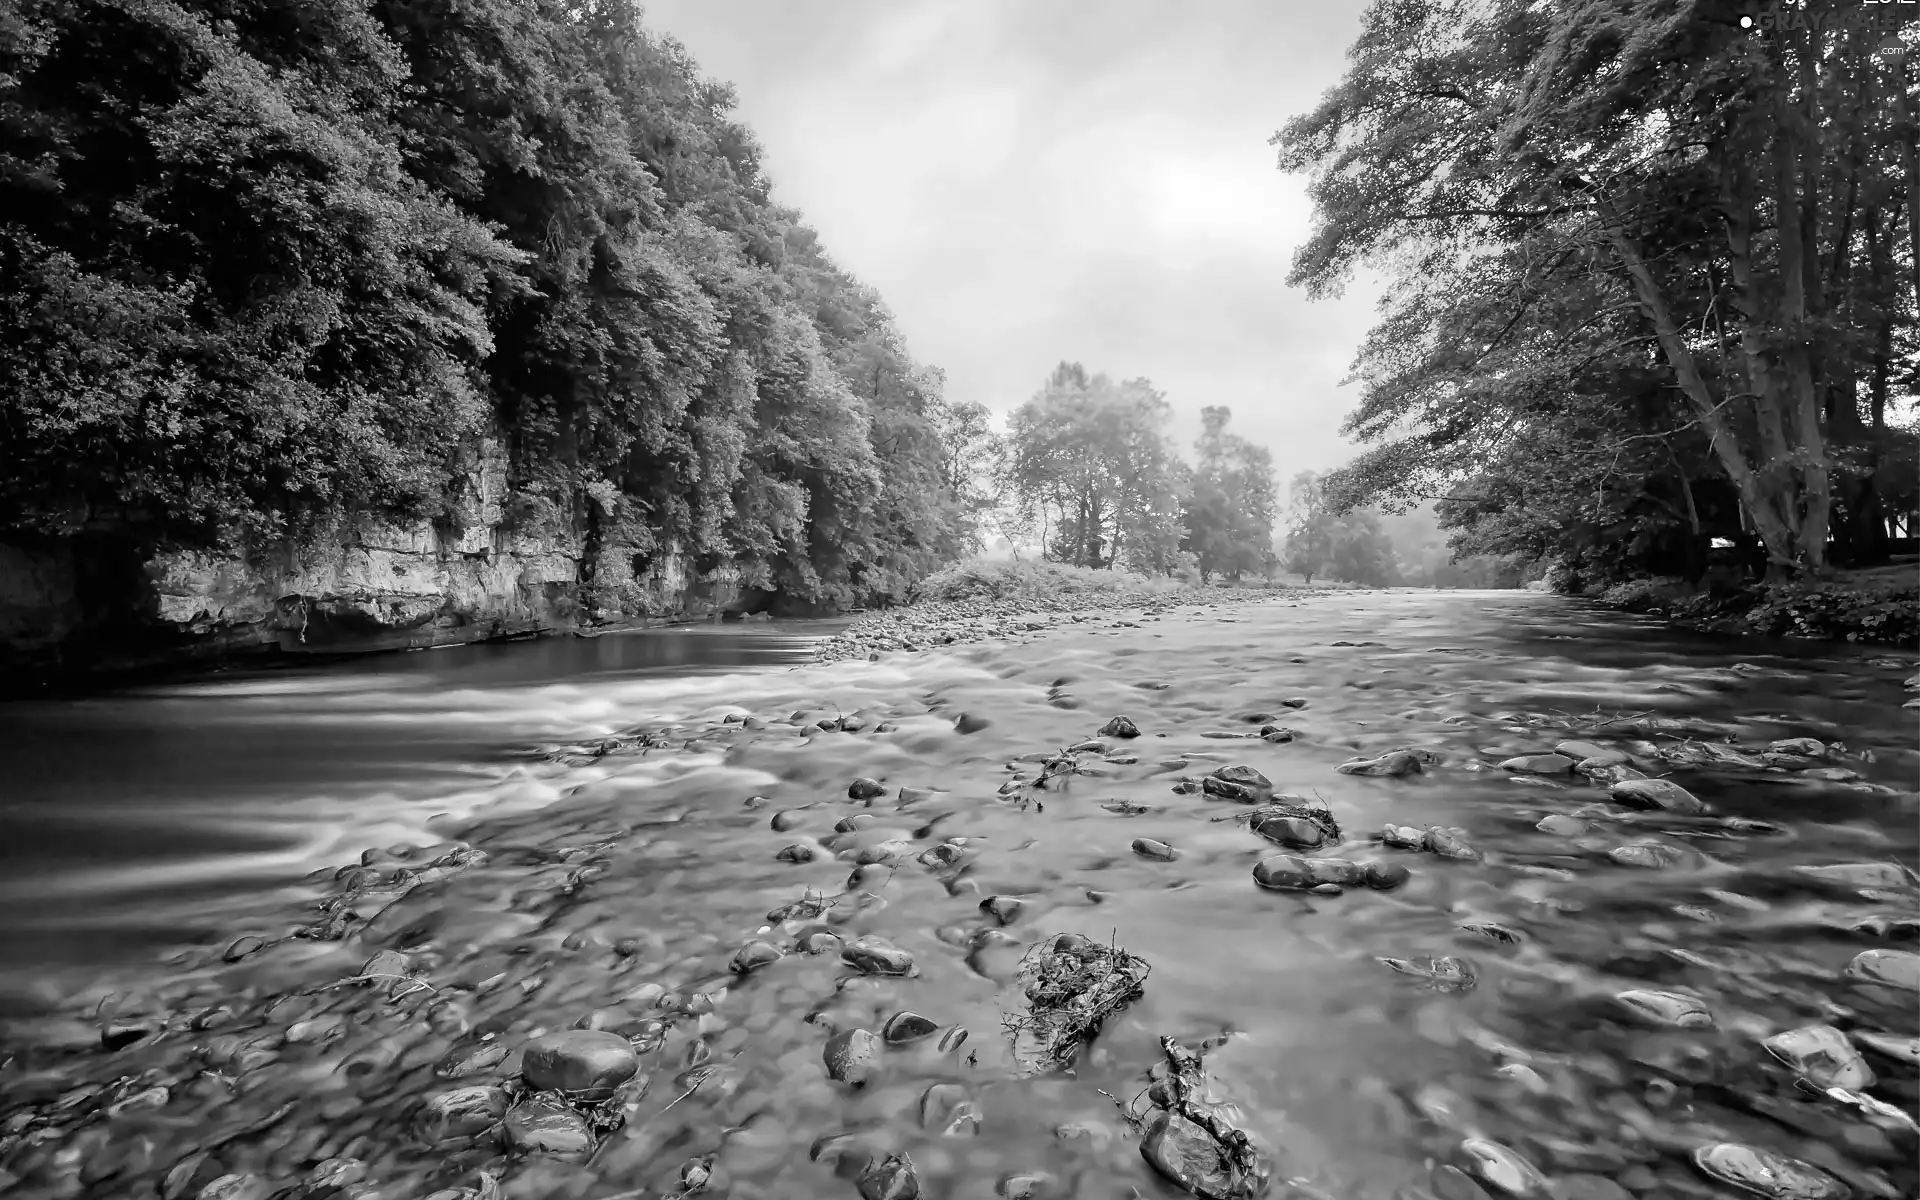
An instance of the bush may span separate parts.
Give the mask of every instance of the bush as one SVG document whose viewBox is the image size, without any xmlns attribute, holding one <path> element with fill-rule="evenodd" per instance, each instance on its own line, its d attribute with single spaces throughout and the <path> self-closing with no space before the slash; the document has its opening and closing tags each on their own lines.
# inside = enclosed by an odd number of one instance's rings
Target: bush
<svg viewBox="0 0 1920 1200">
<path fill-rule="evenodd" d="M 1841 581 L 1776 585 L 1764 589 L 1761 602 L 1749 612 L 1747 620 L 1757 632 L 1775 635 L 1911 646 L 1920 641 L 1920 586 L 1905 584 L 1871 586 Z"/>
<path fill-rule="evenodd" d="M 951 565 L 921 580 L 911 591 L 912 602 L 950 602 L 971 599 L 1007 600 L 1030 597 L 1179 590 L 1179 580 L 1148 577 L 1120 571 L 1098 570 L 1036 560 L 974 560 Z"/>
</svg>

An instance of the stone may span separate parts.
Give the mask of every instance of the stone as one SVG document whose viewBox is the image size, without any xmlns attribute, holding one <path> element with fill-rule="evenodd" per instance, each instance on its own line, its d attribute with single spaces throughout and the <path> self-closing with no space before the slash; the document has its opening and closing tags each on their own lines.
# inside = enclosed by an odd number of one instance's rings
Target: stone
<svg viewBox="0 0 1920 1200">
<path fill-rule="evenodd" d="M 1499 1143 L 1483 1138 L 1469 1138 L 1462 1142 L 1456 1153 L 1458 1164 L 1465 1172 L 1496 1195 L 1520 1198 L 1531 1197 L 1544 1197 L 1548 1194 L 1546 1178 L 1528 1160 L 1517 1152 Z"/>
<path fill-rule="evenodd" d="M 982 900 L 979 905 L 980 910 L 993 917 L 997 924 L 1004 926 L 1015 922 L 1027 907 L 1027 902 L 1017 897 L 995 895 Z"/>
<path fill-rule="evenodd" d="M 882 1039 L 889 1045 L 905 1045 L 920 1041 L 938 1032 L 939 1026 L 930 1019 L 910 1011 L 901 1011 L 888 1018 L 881 1030 Z"/>
<path fill-rule="evenodd" d="M 944 843 L 930 848 L 916 856 L 916 863 L 937 869 L 954 865 L 963 857 L 964 852 L 961 847 L 948 843 Z"/>
<path fill-rule="evenodd" d="M 1698 814 L 1706 811 L 1707 805 L 1678 784 L 1662 779 L 1624 780 L 1609 786 L 1609 797 L 1615 801 L 1638 809 L 1664 811 L 1685 814 Z"/>
<path fill-rule="evenodd" d="M 855 778 L 848 788 L 847 794 L 850 799 L 861 800 L 870 800 L 885 796 L 888 790 L 877 781 L 868 777 Z"/>
<path fill-rule="evenodd" d="M 1900 950 L 1876 949 L 1862 952 L 1849 962 L 1844 972 L 1847 976 L 1862 981 L 1920 993 L 1920 955 Z"/>
<path fill-rule="evenodd" d="M 841 956 L 844 962 L 867 974 L 902 976 L 913 973 L 914 961 L 911 954 L 876 934 L 858 938 L 844 946 Z"/>
<path fill-rule="evenodd" d="M 734 973 L 743 975 L 783 958 L 785 953 L 777 947 L 763 940 L 754 940 L 743 945 L 730 960 L 729 969 Z"/>
<path fill-rule="evenodd" d="M 1273 744 L 1289 744 L 1301 736 L 1300 731 L 1289 727 L 1271 723 L 1262 726 L 1259 735 L 1263 741 Z"/>
<path fill-rule="evenodd" d="M 1110 719 L 1096 731 L 1096 736 L 1103 737 L 1134 738 L 1141 736 L 1140 731 L 1131 719 L 1123 715 L 1119 715 Z"/>
<path fill-rule="evenodd" d="M 228 963 L 236 963 L 263 950 L 267 944 L 264 938 L 257 935 L 248 934 L 233 939 L 222 952 L 221 958 Z"/>
<path fill-rule="evenodd" d="M 1829 1025 L 1811 1025 L 1777 1034 L 1763 1040 L 1762 1045 L 1779 1060 L 1822 1089 L 1837 1087 L 1857 1091 L 1872 1087 L 1876 1077 L 1859 1052 L 1841 1031 Z"/>
<path fill-rule="evenodd" d="M 1362 880 L 1366 886 L 1375 890 L 1392 890 L 1401 886 L 1407 882 L 1411 874 L 1410 869 L 1399 863 L 1371 862 L 1365 865 Z"/>
<path fill-rule="evenodd" d="M 968 735 L 981 731 L 990 727 L 991 723 L 988 719 L 968 712 L 959 713 L 954 722 L 954 728 L 958 734 Z"/>
<path fill-rule="evenodd" d="M 1301 817 L 1271 814 L 1256 814 L 1249 824 L 1250 831 L 1267 840 L 1289 848 L 1300 849 L 1315 849 L 1326 841 L 1326 833 L 1318 823 Z"/>
<path fill-rule="evenodd" d="M 1920 1037 L 1903 1036 L 1879 1032 L 1855 1030 L 1850 1035 L 1855 1042 L 1884 1056 L 1920 1068 Z"/>
<path fill-rule="evenodd" d="M 784 847 L 776 853 L 776 860 L 783 862 L 795 864 L 802 864 L 814 861 L 818 855 L 818 851 L 813 846 L 803 843 L 795 843 Z"/>
<path fill-rule="evenodd" d="M 779 810 L 770 817 L 770 828 L 776 832 L 784 832 L 792 830 L 802 824 L 804 817 L 800 810 Z"/>
<path fill-rule="evenodd" d="M 242 1173 L 221 1176 L 209 1182 L 197 1193 L 196 1200 L 265 1200 L 275 1191 L 267 1181 L 257 1176 Z"/>
<path fill-rule="evenodd" d="M 507 1112 L 503 1121 L 503 1131 L 509 1144 L 523 1153 L 540 1154 L 572 1161 L 583 1160 L 596 1146 L 593 1134 L 585 1119 L 571 1107 L 557 1098 L 535 1095 L 522 1100 Z"/>
<path fill-rule="evenodd" d="M 1589 762 L 1602 766 L 1629 762 L 1629 756 L 1620 750 L 1604 747 L 1592 742 L 1569 738 L 1558 743 L 1553 748 L 1554 753 L 1572 760 L 1576 765 Z"/>
<path fill-rule="evenodd" d="M 1846 1200 L 1852 1193 L 1845 1185 L 1810 1164 L 1761 1148 L 1730 1143 L 1718 1143 L 1694 1149 L 1690 1159 L 1698 1170 L 1712 1179 L 1772 1200 Z"/>
<path fill-rule="evenodd" d="M 567 1030 L 532 1039 L 522 1047 L 522 1075 L 528 1086 L 537 1091 L 557 1091 L 584 1102 L 598 1102 L 607 1099 L 638 1072 L 639 1062 L 627 1040 L 610 1032 L 591 1030 Z"/>
<path fill-rule="evenodd" d="M 1797 873 L 1822 882 L 1857 888 L 1909 889 L 1917 884 L 1911 871 L 1898 863 L 1884 862 L 1809 866 L 1801 866 L 1794 868 Z"/>
<path fill-rule="evenodd" d="M 1573 837 L 1583 835 L 1589 829 L 1586 823 L 1575 817 L 1559 814 L 1555 814 L 1544 818 L 1536 824 L 1535 828 L 1540 831 L 1558 836 Z"/>
<path fill-rule="evenodd" d="M 1575 760 L 1556 753 L 1520 756 L 1507 759 L 1497 764 L 1500 769 L 1516 773 L 1551 776 L 1568 774 L 1572 771 Z"/>
<path fill-rule="evenodd" d="M 1257 862 L 1253 872 L 1256 883 L 1261 887 L 1276 890 L 1310 890 L 1324 885 L 1341 886 L 1355 886 L 1365 882 L 1365 868 L 1351 860 L 1324 858 L 1310 858 L 1288 855 L 1275 855 Z"/>
<path fill-rule="evenodd" d="M 507 1112 L 509 1099 L 504 1089 L 496 1086 L 470 1086 L 429 1095 L 415 1115 L 413 1127 L 416 1136 L 429 1147 L 442 1147 L 475 1139 L 492 1129 Z"/>
<path fill-rule="evenodd" d="M 1483 856 L 1480 850 L 1468 841 L 1464 830 L 1451 827 L 1435 826 L 1426 831 L 1425 848 L 1440 857 L 1455 861 L 1479 861 Z"/>
<path fill-rule="evenodd" d="M 828 1040 L 823 1049 L 823 1058 L 829 1077 L 835 1081 L 860 1088 L 868 1081 L 878 1060 L 881 1047 L 881 1039 L 869 1030 L 856 1028 L 840 1032 Z"/>
<path fill-rule="evenodd" d="M 1428 831 L 1425 827 L 1391 824 L 1383 826 L 1381 840 L 1383 844 L 1395 848 L 1413 850 L 1422 850 L 1426 848 Z"/>
<path fill-rule="evenodd" d="M 1422 773 L 1423 765 L 1419 756 L 1409 750 L 1395 750 L 1373 758 L 1359 757 L 1348 760 L 1336 766 L 1335 770 L 1340 774 L 1373 777 L 1394 777 Z"/>
<path fill-rule="evenodd" d="M 856 1186 L 863 1200 L 917 1200 L 920 1192 L 914 1165 L 909 1155 L 887 1154 L 869 1160 L 856 1179 Z"/>
<path fill-rule="evenodd" d="M 1167 843 L 1153 839 L 1141 837 L 1133 839 L 1131 846 L 1133 853 L 1139 856 L 1157 860 L 1170 861 L 1177 857 L 1177 851 Z"/>
<path fill-rule="evenodd" d="M 1477 971 L 1469 961 L 1453 956 L 1440 956 L 1409 959 L 1381 957 L 1377 960 L 1398 973 L 1414 977 L 1436 989 L 1448 991 L 1467 991 L 1477 985 Z"/>
<path fill-rule="evenodd" d="M 1615 994 L 1615 999 L 1622 1006 L 1648 1023 L 1683 1028 L 1707 1027 L 1714 1023 L 1712 1015 L 1698 999 L 1681 993 L 1651 989 L 1632 989 Z"/>
<path fill-rule="evenodd" d="M 1681 849 L 1656 841 L 1643 841 L 1611 849 L 1607 855 L 1609 860 L 1619 865 L 1645 869 L 1664 869 L 1678 865 L 1686 859 Z"/>
<path fill-rule="evenodd" d="M 1141 1155 L 1155 1171 L 1190 1193 L 1208 1200 L 1224 1200 L 1235 1195 L 1238 1175 L 1218 1144 L 1204 1129 L 1180 1114 L 1165 1110 L 1156 1110 L 1148 1123 L 1141 1147 Z"/>
<path fill-rule="evenodd" d="M 1303 697 L 1293 697 L 1280 700 L 1278 703 L 1283 707 L 1295 710 L 1300 710 L 1308 707 L 1308 700 Z"/>
<path fill-rule="evenodd" d="M 836 833 L 852 833 L 870 827 L 876 823 L 877 819 L 872 813 L 860 813 L 847 816 L 835 823 L 833 828 Z"/>
<path fill-rule="evenodd" d="M 1816 759 L 1825 757 L 1829 752 L 1828 747 L 1817 739 L 1804 737 L 1775 740 L 1769 743 L 1766 749 L 1771 753 L 1792 755 Z"/>
<path fill-rule="evenodd" d="M 947 1137 L 968 1137 L 977 1135 L 982 1119 L 979 1108 L 967 1095 L 963 1086 L 951 1083 L 938 1083 L 927 1088 L 920 1098 L 918 1108 L 919 1122 L 922 1129 Z"/>
</svg>

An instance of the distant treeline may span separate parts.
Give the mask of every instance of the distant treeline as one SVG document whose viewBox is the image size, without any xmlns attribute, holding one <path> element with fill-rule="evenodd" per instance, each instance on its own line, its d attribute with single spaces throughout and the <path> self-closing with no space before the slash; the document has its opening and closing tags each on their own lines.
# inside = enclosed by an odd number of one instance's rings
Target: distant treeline
<svg viewBox="0 0 1920 1200">
<path fill-rule="evenodd" d="M 584 527 L 589 547 L 616 541 L 640 558 L 675 552 L 699 568 L 731 563 L 746 582 L 817 600 L 889 595 L 969 546 L 974 514 L 961 464 L 985 413 L 942 402 L 940 376 L 909 357 L 879 297 L 835 266 L 797 212 L 773 202 L 753 136 L 731 117 L 732 91 L 703 77 L 681 46 L 644 30 L 628 0 L 24 0 L 0 9 L 0 536 L 58 537 L 109 528 L 143 545 L 238 546 L 305 536 L 357 513 L 441 516 L 449 484 L 488 438 L 507 447 L 516 515 Z"/>
</svg>

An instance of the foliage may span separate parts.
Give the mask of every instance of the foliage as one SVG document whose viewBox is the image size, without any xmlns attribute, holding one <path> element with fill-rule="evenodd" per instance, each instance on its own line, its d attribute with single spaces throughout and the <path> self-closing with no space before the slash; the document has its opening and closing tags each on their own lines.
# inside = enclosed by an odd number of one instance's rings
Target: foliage
<svg viewBox="0 0 1920 1200">
<path fill-rule="evenodd" d="M 973 543 L 982 414 L 946 404 L 938 374 L 913 362 L 880 299 L 833 264 L 798 214 L 773 202 L 753 136 L 732 118 L 732 91 L 702 76 L 683 48 L 640 27 L 636 7 L 611 0 L 374 0 L 23 0 L 0 17 L 0 288 L 0 531 L 116 528 L 141 544 L 259 542 L 366 513 L 440 516 L 454 475 L 483 438 L 501 439 L 511 455 L 516 510 L 550 509 L 585 539 L 585 578 L 607 597 L 628 558 L 642 571 L 675 554 L 704 571 L 732 564 L 745 582 L 817 601 L 904 594 L 909 583 Z"/>
<path fill-rule="evenodd" d="M 1301 575 L 1309 584 L 1316 575 L 1368 586 L 1390 586 L 1400 581 L 1391 546 L 1381 530 L 1377 513 L 1360 507 L 1342 511 L 1327 491 L 1324 479 L 1311 472 L 1301 472 L 1291 483 L 1288 534 L 1282 561 L 1287 570 Z"/>
<path fill-rule="evenodd" d="M 1639 612 L 1656 611 L 1681 623 L 1723 632 L 1885 644 L 1911 649 L 1920 641 L 1920 587 L 1909 580 L 1867 580 L 1851 578 L 1813 582 L 1800 581 L 1763 585 L 1726 592 L 1704 592 L 1678 578 L 1668 577 L 1614 585 L 1599 594 L 1598 601 L 1610 607 Z"/>
<path fill-rule="evenodd" d="M 1066 597 L 1100 593 L 1138 593 L 1171 589 L 1174 585 L 1165 578 L 1153 579 L 1123 571 L 1096 569 L 1048 561 L 999 561 L 971 560 L 949 565 L 919 581 L 911 593 L 914 602 L 947 602 L 974 599 L 999 601 L 1043 597 Z"/>
<path fill-rule="evenodd" d="M 1892 429 L 1916 392 L 1920 172 L 1914 170 L 1915 101 L 1905 60 L 1874 53 L 1885 32 L 1842 21 L 1744 34 L 1732 7 L 1593 0 L 1544 7 L 1517 0 L 1378 1 L 1367 10 L 1347 75 L 1316 108 L 1276 135 L 1283 168 L 1312 172 L 1318 228 L 1296 257 L 1293 281 L 1329 293 L 1362 261 L 1389 267 L 1398 282 L 1388 311 L 1362 349 L 1355 372 L 1365 391 L 1346 428 L 1372 447 L 1329 483 L 1338 507 L 1444 498 L 1442 520 L 1464 533 L 1458 549 L 1541 556 L 1608 546 L 1618 573 L 1699 569 L 1706 540 L 1753 529 L 1775 574 L 1824 570 L 1830 532 L 1843 555 L 1864 562 L 1885 554 L 1884 506 L 1916 490 Z"/>
<path fill-rule="evenodd" d="M 1270 451 L 1225 431 L 1232 412 L 1222 405 L 1202 409 L 1203 432 L 1196 446 L 1198 459 L 1183 506 L 1182 516 L 1185 533 L 1180 546 L 1192 554 L 1202 581 L 1218 573 L 1236 581 L 1246 573 L 1264 570 L 1270 558 L 1277 498 Z"/>
</svg>

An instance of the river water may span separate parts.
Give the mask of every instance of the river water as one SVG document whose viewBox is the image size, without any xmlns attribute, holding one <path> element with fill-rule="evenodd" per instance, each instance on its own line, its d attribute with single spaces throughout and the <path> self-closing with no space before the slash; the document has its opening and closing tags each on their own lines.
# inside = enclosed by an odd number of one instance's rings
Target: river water
<svg viewBox="0 0 1920 1200">
<path fill-rule="evenodd" d="M 1734 1196 L 1733 1175 L 1769 1196 L 1913 1196 L 1920 1023 L 1920 910 L 1910 874 L 1920 848 L 1914 713 L 1901 707 L 1913 657 L 1848 647 L 1698 639 L 1542 594 L 1391 591 L 1056 622 L 1019 640 L 811 667 L 808 623 L 464 648 L 9 706 L 1 819 L 0 1190 L 24 1196 L 674 1196 L 1123 1197 L 1183 1194 L 1144 1161 L 1135 1122 L 1163 1036 L 1205 1051 L 1208 1088 L 1273 1169 L 1269 1194 L 1307 1197 Z M 1001 1025 L 1026 1010 L 1017 970 L 1030 945 L 1065 931 L 1149 963 L 1143 994 L 1109 1018 L 1071 1072 L 1026 1074 Z M 1345 839 L 1310 855 L 1408 867 L 1404 886 L 1319 894 L 1258 887 L 1253 868 L 1283 851 L 1232 818 L 1249 807 L 1180 784 L 1237 764 L 1331 812 Z M 640 1054 L 641 1073 L 610 1101 L 527 1118 L 518 1048 L 534 1036 L 578 1026 L 617 1032 Z M 1706 815 L 1636 811 L 1578 775 L 1517 773 L 1498 764 L 1572 738 L 1594 742 L 1705 801 Z M 921 1013 L 942 1032 L 848 1066 L 846 1034 Z M 1378 844 L 1385 825 L 1453 827 L 1478 856 L 1459 859 Z M 1043 763 L 1124 713 L 1141 732 L 1074 755 L 1081 773 L 1029 787 Z M 912 961 L 905 977 L 859 972 L 837 950 L 858 937 L 883 937 Z M 1406 747 L 1430 761 L 1418 775 L 1339 774 L 1340 762 Z M 815 920 L 770 920 L 811 888 L 834 903 Z M 1790 1068 L 1763 1040 L 1818 1025 L 1777 1045 L 1827 1047 Z M 728 965 L 756 939 L 786 954 L 742 973 Z M 421 1116 L 462 1087 L 472 1123 Z M 1822 742 L 1814 757 L 1759 757 L 1789 737 Z M 1812 1164 L 1769 1177 L 1759 1151 Z M 885 794 L 850 799 L 862 776 Z"/>
</svg>

